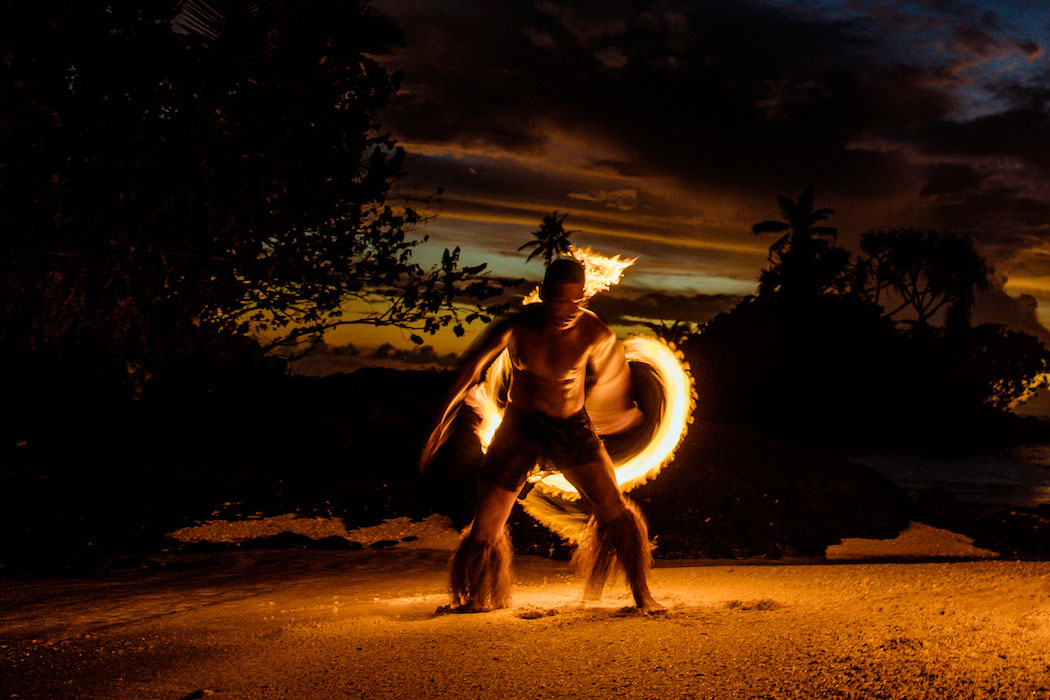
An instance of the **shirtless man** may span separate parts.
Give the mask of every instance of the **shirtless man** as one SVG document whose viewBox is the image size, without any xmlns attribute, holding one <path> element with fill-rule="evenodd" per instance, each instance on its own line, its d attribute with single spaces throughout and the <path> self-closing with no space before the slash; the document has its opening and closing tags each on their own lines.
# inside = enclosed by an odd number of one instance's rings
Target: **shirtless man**
<svg viewBox="0 0 1050 700">
<path fill-rule="evenodd" d="M 585 273 L 581 264 L 571 259 L 558 259 L 549 265 L 541 290 L 542 304 L 534 304 L 494 321 L 463 355 L 443 416 L 427 442 L 420 463 L 424 470 L 451 430 L 452 421 L 471 387 L 483 378 L 486 369 L 505 347 L 509 350 L 512 372 L 507 409 L 489 448 L 479 477 L 478 498 L 473 520 L 453 558 L 450 581 L 455 609 L 465 611 L 486 611 L 509 604 L 511 551 L 506 523 L 529 470 L 539 461 L 555 465 L 588 502 L 592 518 L 574 557 L 587 576 L 586 597 L 598 599 L 615 561 L 624 569 L 638 609 L 647 614 L 665 610 L 649 593 L 648 576 L 651 560 L 646 524 L 636 507 L 622 496 L 616 483 L 613 464 L 584 408 L 585 397 L 600 397 L 594 417 L 606 433 L 629 428 L 642 416 L 629 400 L 630 373 L 623 351 L 611 330 L 592 312 L 583 308 Z"/>
</svg>

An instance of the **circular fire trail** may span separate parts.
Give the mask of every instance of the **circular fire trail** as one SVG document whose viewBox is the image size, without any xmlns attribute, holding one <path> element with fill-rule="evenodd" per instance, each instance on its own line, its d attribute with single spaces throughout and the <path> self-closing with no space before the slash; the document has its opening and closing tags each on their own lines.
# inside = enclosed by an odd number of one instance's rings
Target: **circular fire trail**
<svg viewBox="0 0 1050 700">
<path fill-rule="evenodd" d="M 671 459 L 692 420 L 695 395 L 692 378 L 680 352 L 662 340 L 648 336 L 636 336 L 624 341 L 625 354 L 631 367 L 635 398 L 645 417 L 643 425 L 624 433 L 607 437 L 606 445 L 614 464 L 618 486 L 625 492 L 654 478 Z M 537 465 L 528 479 L 534 486 L 524 501 L 526 511 L 558 534 L 573 540 L 584 519 L 574 502 L 580 494 L 560 473 L 543 471 L 542 465 Z M 481 419 L 476 431 L 482 446 L 486 450 L 502 418 L 511 372 L 510 356 L 504 350 L 491 365 L 483 382 L 473 388 L 465 399 Z M 586 298 L 606 289 L 618 282 L 623 273 L 636 260 L 603 256 L 588 249 L 572 248 L 572 255 L 584 264 L 587 274 Z M 538 288 L 525 298 L 524 303 L 538 302 Z"/>
</svg>

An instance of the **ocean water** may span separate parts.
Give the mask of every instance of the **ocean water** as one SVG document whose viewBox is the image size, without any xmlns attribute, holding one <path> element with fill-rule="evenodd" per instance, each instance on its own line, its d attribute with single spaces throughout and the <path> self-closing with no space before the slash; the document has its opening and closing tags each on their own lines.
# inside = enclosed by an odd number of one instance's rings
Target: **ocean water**
<svg viewBox="0 0 1050 700">
<path fill-rule="evenodd" d="M 852 460 L 869 465 L 885 475 L 898 485 L 907 489 L 940 489 L 951 494 L 960 502 L 974 505 L 1030 507 L 1050 503 L 1050 445 L 1025 445 L 998 452 L 966 455 L 908 454 L 867 454 L 851 455 Z"/>
</svg>

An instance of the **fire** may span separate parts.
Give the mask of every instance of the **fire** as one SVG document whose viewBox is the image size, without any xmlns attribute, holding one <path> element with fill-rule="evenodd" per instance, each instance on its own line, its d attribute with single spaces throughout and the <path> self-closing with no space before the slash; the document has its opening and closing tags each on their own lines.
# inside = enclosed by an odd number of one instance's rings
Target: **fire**
<svg viewBox="0 0 1050 700">
<path fill-rule="evenodd" d="M 584 292 L 585 298 L 589 298 L 597 293 L 605 291 L 619 282 L 625 270 L 636 262 L 637 258 L 621 258 L 620 254 L 609 258 L 594 251 L 589 247 L 581 248 L 571 247 L 570 254 L 584 266 L 586 274 L 586 280 Z"/>
<path fill-rule="evenodd" d="M 637 258 L 623 258 L 619 255 L 608 257 L 594 251 L 590 247 L 578 248 L 570 246 L 570 255 L 581 263 L 585 267 L 586 279 L 584 290 L 584 298 L 589 298 L 600 292 L 605 291 L 619 282 L 625 270 L 636 262 Z M 539 286 L 523 298 L 523 304 L 532 304 L 540 301 Z"/>
<path fill-rule="evenodd" d="M 476 432 L 480 440 L 483 452 L 487 452 L 488 447 L 502 419 L 511 372 L 510 354 L 504 349 L 489 368 L 484 381 L 474 386 L 465 398 L 466 403 L 473 409 L 480 419 Z"/>
<path fill-rule="evenodd" d="M 647 441 L 631 451 L 630 455 L 614 460 L 617 482 L 622 490 L 627 491 L 654 478 L 671 458 L 691 422 L 695 398 L 692 378 L 680 353 L 663 341 L 653 337 L 634 336 L 623 343 L 628 362 L 646 364 L 653 371 L 662 399 L 656 416 L 647 416 L 647 421 L 656 424 Z M 474 387 L 465 399 L 480 418 L 477 434 L 485 452 L 501 420 L 511 373 L 509 354 L 504 350 L 490 366 L 484 381 Z M 572 248 L 571 254 L 584 265 L 587 275 L 585 297 L 590 297 L 618 283 L 623 273 L 636 260 L 603 256 L 589 249 Z M 559 473 L 543 473 L 538 466 L 530 478 L 536 488 L 553 496 L 571 501 L 579 498 L 578 491 Z M 522 301 L 527 304 L 539 301 L 538 287 Z"/>
<path fill-rule="evenodd" d="M 680 353 L 658 338 L 645 336 L 634 336 L 623 343 L 628 361 L 647 364 L 654 370 L 664 400 L 658 416 L 649 417 L 657 426 L 649 440 L 626 459 L 614 460 L 617 482 L 622 491 L 628 491 L 653 479 L 672 458 L 677 447 L 684 437 L 692 418 L 695 396 L 692 378 Z M 535 485 L 547 492 L 574 501 L 580 494 L 559 472 L 540 476 Z"/>
</svg>

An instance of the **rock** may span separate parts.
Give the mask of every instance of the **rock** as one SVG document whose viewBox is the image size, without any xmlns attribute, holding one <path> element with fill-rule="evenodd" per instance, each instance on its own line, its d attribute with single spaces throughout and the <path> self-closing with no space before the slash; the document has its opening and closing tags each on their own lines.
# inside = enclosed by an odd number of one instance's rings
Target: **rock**
<svg viewBox="0 0 1050 700">
<path fill-rule="evenodd" d="M 656 556 L 670 558 L 704 557 L 708 558 L 743 557 L 822 556 L 827 546 L 847 537 L 893 537 L 908 525 L 908 499 L 904 492 L 871 468 L 817 449 L 792 446 L 769 438 L 748 427 L 715 423 L 696 423 L 690 429 L 673 462 L 655 480 L 635 490 L 630 496 L 640 503 L 650 525 L 650 535 L 657 538 Z"/>
<path fill-rule="evenodd" d="M 1043 504 L 1038 506 L 1025 508 L 1018 507 L 996 512 L 979 518 L 966 532 L 974 538 L 974 545 L 996 551 L 1005 556 L 1043 559 L 1050 556 L 1050 504 Z"/>
</svg>

